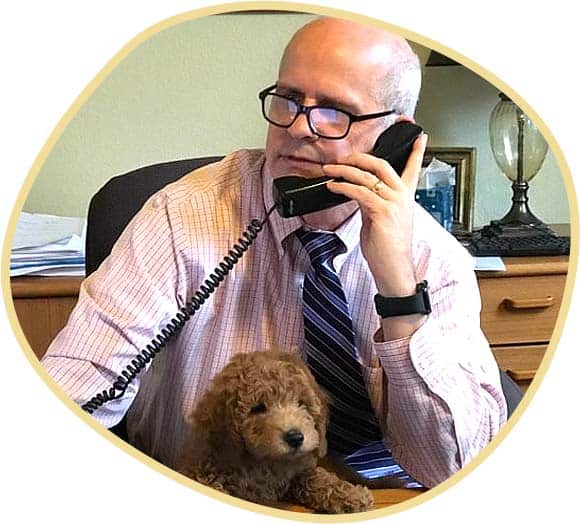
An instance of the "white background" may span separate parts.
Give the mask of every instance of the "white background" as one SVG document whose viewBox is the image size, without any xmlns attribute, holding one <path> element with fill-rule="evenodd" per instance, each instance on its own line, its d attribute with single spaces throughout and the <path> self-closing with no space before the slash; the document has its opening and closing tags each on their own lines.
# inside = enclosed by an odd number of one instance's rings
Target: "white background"
<svg viewBox="0 0 580 524">
<path fill-rule="evenodd" d="M 5 345 L 2 351 L 2 457 L 0 464 L 3 481 L 0 516 L 25 521 L 92 523 L 122 518 L 132 522 L 152 522 L 161 520 L 198 521 L 203 513 L 235 518 L 242 522 L 259 522 L 274 519 L 233 508 L 200 495 L 149 468 L 104 440 L 62 405 L 27 362 L 4 315 L 0 316 Z M 160 2 L 117 0 L 96 2 L 23 0 L 2 3 L 0 102 L 1 106 L 2 182 L 0 225 L 4 233 L 21 186 L 35 159 L 59 120 L 98 71 L 132 38 L 163 19 L 211 3 L 174 0 Z M 493 72 L 519 93 L 543 119 L 564 152 L 573 174 L 579 165 L 576 125 L 579 119 L 577 82 L 577 17 L 572 2 L 480 2 L 424 1 L 383 3 L 321 0 L 315 4 L 366 14 L 409 29 L 456 50 Z M 389 517 L 392 522 L 482 522 L 513 519 L 524 522 L 548 522 L 555 517 L 556 507 L 577 514 L 578 435 L 576 430 L 579 362 L 576 343 L 578 310 L 577 299 L 570 309 L 569 319 L 545 380 L 513 431 L 480 467 L 443 494 L 412 509 Z"/>
</svg>

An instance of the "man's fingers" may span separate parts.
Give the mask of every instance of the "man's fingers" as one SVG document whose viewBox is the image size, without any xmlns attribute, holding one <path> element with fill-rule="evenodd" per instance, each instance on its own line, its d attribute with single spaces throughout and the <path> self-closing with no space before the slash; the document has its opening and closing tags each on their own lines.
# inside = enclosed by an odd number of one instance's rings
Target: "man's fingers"
<svg viewBox="0 0 580 524">
<path fill-rule="evenodd" d="M 370 189 L 379 179 L 389 187 L 396 188 L 400 183 L 400 179 L 398 175 L 386 161 L 380 158 L 367 154 L 358 153 L 348 157 L 345 164 L 328 164 L 323 166 L 324 173 L 328 176 L 335 176 L 346 179 L 350 182 L 359 184 L 365 186 Z M 350 173 L 359 175 L 355 177 L 350 177 Z"/>
<path fill-rule="evenodd" d="M 412 150 L 402 174 L 401 179 L 409 189 L 412 194 L 415 193 L 418 183 L 428 138 L 427 134 L 423 133 L 414 142 Z"/>
</svg>

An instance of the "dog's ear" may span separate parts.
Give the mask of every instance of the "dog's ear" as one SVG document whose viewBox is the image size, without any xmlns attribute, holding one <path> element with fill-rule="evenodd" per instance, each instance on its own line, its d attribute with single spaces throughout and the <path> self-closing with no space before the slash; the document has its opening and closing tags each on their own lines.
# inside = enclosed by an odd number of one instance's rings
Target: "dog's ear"
<svg viewBox="0 0 580 524">
<path fill-rule="evenodd" d="M 328 397 L 318 385 L 315 390 L 320 406 L 320 413 L 315 419 L 315 426 L 319 434 L 319 457 L 324 457 L 327 453 L 327 449 L 326 430 L 328 422 L 329 411 L 328 410 Z"/>
<path fill-rule="evenodd" d="M 222 436 L 225 430 L 226 406 L 218 392 L 212 390 L 207 392 L 202 398 L 191 414 L 187 417 L 187 421 L 190 425 L 191 429 L 191 439 L 187 444 L 191 451 L 191 454 L 201 460 L 210 456 L 215 445 L 222 441 Z"/>
<path fill-rule="evenodd" d="M 237 394 L 236 381 L 232 379 L 231 369 L 224 368 L 223 372 L 215 378 L 210 387 L 188 418 L 192 431 L 192 441 L 187 445 L 195 448 L 192 453 L 204 460 L 211 456 L 219 456 L 224 459 L 224 450 L 227 450 L 228 458 L 231 459 L 242 449 L 241 438 L 238 428 L 238 421 L 235 412 L 237 401 Z"/>
</svg>

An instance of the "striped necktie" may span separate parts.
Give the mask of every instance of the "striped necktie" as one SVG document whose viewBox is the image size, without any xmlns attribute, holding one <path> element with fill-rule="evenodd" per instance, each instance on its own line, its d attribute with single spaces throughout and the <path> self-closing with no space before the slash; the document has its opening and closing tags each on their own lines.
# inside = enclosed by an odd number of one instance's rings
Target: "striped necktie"
<svg viewBox="0 0 580 524">
<path fill-rule="evenodd" d="M 369 478 L 387 476 L 396 477 L 408 482 L 409 488 L 418 485 L 394 460 L 390 452 L 384 445 L 381 431 L 369 398 L 355 342 L 354 330 L 346 298 L 340 280 L 333 267 L 333 259 L 337 254 L 346 252 L 346 247 L 334 233 L 310 232 L 302 229 L 297 231 L 297 235 L 310 257 L 311 265 L 304 278 L 303 293 L 303 314 L 304 318 L 306 361 L 318 383 L 326 390 L 330 398 L 330 419 L 327 431 L 329 449 L 344 456 L 345 462 L 362 475 Z"/>
</svg>

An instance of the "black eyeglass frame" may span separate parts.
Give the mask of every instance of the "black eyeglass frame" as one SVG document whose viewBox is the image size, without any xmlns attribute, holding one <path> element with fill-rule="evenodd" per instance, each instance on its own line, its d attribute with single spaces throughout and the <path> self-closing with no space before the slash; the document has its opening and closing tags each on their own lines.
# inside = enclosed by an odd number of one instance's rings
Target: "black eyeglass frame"
<svg viewBox="0 0 580 524">
<path fill-rule="evenodd" d="M 270 92 L 278 86 L 274 84 L 258 92 L 258 97 L 261 101 L 261 105 L 263 117 L 270 123 L 281 128 L 289 128 L 293 125 L 300 114 L 305 114 L 309 128 L 316 136 L 327 139 L 338 140 L 347 136 L 349 132 L 353 122 L 363 121 L 378 118 L 396 113 L 396 110 L 390 110 L 381 112 L 358 115 L 353 114 L 345 110 L 326 106 L 315 105 L 309 106 L 304 105 L 289 97 L 276 93 Z M 332 109 L 348 116 L 349 120 L 345 133 L 339 136 L 330 136 L 324 135 L 314 129 L 310 119 L 310 112 L 315 109 Z M 293 103 L 297 106 L 298 110 L 291 122 L 286 125 L 280 124 L 269 119 L 266 113 L 265 106 L 265 100 L 267 95 L 271 95 L 279 97 L 289 101 Z"/>
</svg>

